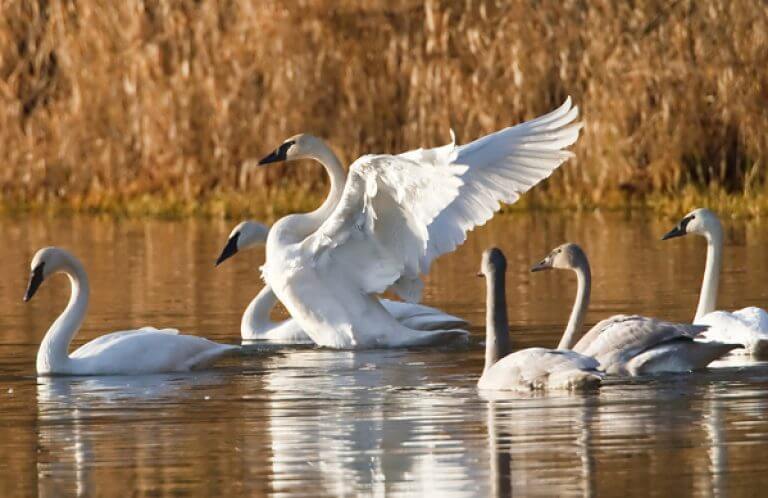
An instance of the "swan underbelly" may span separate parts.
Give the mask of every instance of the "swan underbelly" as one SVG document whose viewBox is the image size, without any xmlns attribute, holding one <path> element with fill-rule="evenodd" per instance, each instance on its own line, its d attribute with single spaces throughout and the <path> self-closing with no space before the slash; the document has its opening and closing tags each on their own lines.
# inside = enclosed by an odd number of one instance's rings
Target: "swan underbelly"
<svg viewBox="0 0 768 498">
<path fill-rule="evenodd" d="M 709 329 L 701 334 L 700 338 L 705 341 L 715 341 L 725 343 L 741 344 L 744 348 L 734 350 L 734 354 L 746 354 L 761 357 L 768 357 L 768 314 L 765 310 L 755 307 L 748 307 L 734 312 L 716 311 L 707 314 L 695 322 L 696 324 L 709 325 Z"/>
<path fill-rule="evenodd" d="M 588 389 L 599 385 L 602 379 L 602 373 L 597 370 L 598 364 L 596 360 L 568 350 L 551 350 L 543 348 L 528 348 L 508 355 L 494 364 L 484 372 L 478 382 L 478 388 L 482 390 L 508 390 L 527 391 L 548 389 L 553 390 L 575 390 Z"/>
</svg>

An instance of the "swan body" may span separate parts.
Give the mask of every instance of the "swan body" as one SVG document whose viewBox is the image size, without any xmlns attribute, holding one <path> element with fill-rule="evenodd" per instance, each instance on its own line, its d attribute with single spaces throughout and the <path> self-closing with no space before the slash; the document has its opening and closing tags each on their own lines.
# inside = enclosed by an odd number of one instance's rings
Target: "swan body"
<svg viewBox="0 0 768 498">
<path fill-rule="evenodd" d="M 65 273 L 69 278 L 72 290 L 68 305 L 46 333 L 37 354 L 36 367 L 38 375 L 126 375 L 189 371 L 207 366 L 223 355 L 238 350 L 237 346 L 219 344 L 200 337 L 179 334 L 176 329 L 157 329 L 150 327 L 107 334 L 85 344 L 69 354 L 68 350 L 72 339 L 82 324 L 87 308 L 89 296 L 89 282 L 83 266 L 73 255 L 58 247 L 48 247 L 38 251 L 31 262 L 32 271 L 24 301 L 31 299 L 45 278 L 55 273 Z"/>
<path fill-rule="evenodd" d="M 599 322 L 574 344 L 576 336 L 582 328 L 583 320 L 589 305 L 591 290 L 591 269 L 586 255 L 577 244 L 567 243 L 556 248 L 543 260 L 533 267 L 532 272 L 554 268 L 575 271 L 578 280 L 577 297 L 564 335 L 559 346 L 596 359 L 605 373 L 633 376 L 651 374 L 688 372 L 701 369 L 740 345 L 716 342 L 705 343 L 695 340 L 706 330 L 707 326 L 673 323 L 637 315 L 617 315 Z"/>
<path fill-rule="evenodd" d="M 313 344 L 312 340 L 304 331 L 298 322 L 292 318 L 276 322 L 271 320 L 270 313 L 279 300 L 267 284 L 249 304 L 244 313 L 241 322 L 241 336 L 243 340 L 252 341 L 264 340 L 286 344 Z M 427 331 L 445 329 L 462 329 L 468 325 L 465 320 L 424 305 L 380 299 L 382 306 L 399 322 L 408 328 Z M 244 221 L 237 225 L 230 234 L 228 240 L 217 261 L 217 265 L 241 251 L 266 242 L 269 227 L 254 221 Z"/>
<path fill-rule="evenodd" d="M 262 160 L 261 164 L 304 158 L 313 158 L 323 165 L 330 176 L 331 190 L 324 203 L 314 212 L 287 216 L 278 221 L 268 233 L 266 264 L 262 268 L 263 277 L 292 316 L 318 345 L 337 348 L 402 347 L 439 343 L 466 338 L 466 332 L 458 330 L 416 331 L 398 322 L 374 295 L 390 289 L 408 302 L 418 302 L 422 291 L 421 274 L 427 273 L 433 259 L 454 249 L 465 240 L 467 231 L 486 222 L 500 207 L 500 202 L 513 203 L 523 193 L 548 176 L 572 154 L 561 149 L 575 143 L 581 126 L 573 123 L 579 112 L 568 99 L 558 110 L 517 126 L 505 129 L 462 146 L 452 144 L 432 149 L 420 149 L 397 155 L 366 155 L 355 161 L 346 176 L 340 162 L 322 141 L 310 135 L 293 136 Z"/>
<path fill-rule="evenodd" d="M 485 390 L 570 390 L 591 388 L 600 384 L 604 374 L 598 370 L 600 364 L 594 358 L 566 349 L 550 349 L 538 347 L 528 348 L 509 354 L 509 334 L 506 307 L 504 275 L 506 268 L 506 261 L 501 251 L 495 248 L 484 252 L 481 272 L 486 278 L 488 288 L 487 295 L 486 353 L 484 370 L 478 382 L 478 388 Z"/>
<path fill-rule="evenodd" d="M 747 354 L 757 357 L 768 357 L 768 314 L 765 310 L 755 307 L 749 307 L 732 312 L 715 310 L 722 261 L 723 233 L 720 221 L 715 213 L 705 208 L 700 208 L 690 212 L 671 230 L 661 240 L 692 234 L 700 235 L 707 240 L 707 252 L 704 276 L 694 323 L 709 326 L 699 339 L 705 341 L 714 341 L 739 344 L 744 347 L 733 352 Z"/>
</svg>

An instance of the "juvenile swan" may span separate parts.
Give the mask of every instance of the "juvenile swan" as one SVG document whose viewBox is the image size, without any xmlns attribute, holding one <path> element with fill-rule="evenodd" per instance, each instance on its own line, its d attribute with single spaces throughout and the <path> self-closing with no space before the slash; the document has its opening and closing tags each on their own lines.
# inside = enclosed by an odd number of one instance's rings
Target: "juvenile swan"
<svg viewBox="0 0 768 498">
<path fill-rule="evenodd" d="M 82 264 L 66 250 L 55 247 L 49 247 L 38 250 L 31 263 L 31 273 L 24 299 L 25 303 L 31 299 L 43 281 L 49 276 L 59 272 L 68 275 L 71 286 L 71 296 L 64 311 L 48 329 L 37 354 L 36 367 L 38 375 L 125 375 L 189 371 L 207 366 L 222 355 L 237 350 L 237 346 L 219 344 L 200 337 L 181 335 L 175 329 L 158 329 L 147 327 L 141 329 L 116 332 L 102 336 L 81 346 L 70 355 L 68 351 L 72 339 L 79 329 L 85 316 L 89 298 L 89 282 Z"/>
<path fill-rule="evenodd" d="M 287 216 L 278 221 L 269 231 L 266 262 L 262 269 L 264 278 L 293 317 L 318 345 L 337 348 L 404 347 L 444 342 L 466 337 L 466 332 L 457 330 L 418 331 L 400 324 L 375 297 L 389 288 L 408 302 L 419 302 L 423 285 L 419 276 L 428 272 L 431 262 L 440 255 L 452 251 L 465 240 L 468 231 L 490 219 L 503 203 L 513 203 L 523 193 L 548 176 L 572 154 L 564 149 L 578 139 L 580 125 L 573 123 L 579 112 L 568 99 L 559 109 L 534 120 L 496 132 L 463 146 L 449 145 L 432 149 L 418 149 L 398 155 L 366 155 L 354 161 L 347 175 L 337 158 L 321 140 L 310 135 L 300 135 L 290 138 L 259 162 L 265 164 L 304 158 L 313 158 L 323 165 L 330 177 L 330 193 L 322 205 L 313 212 Z"/>
<path fill-rule="evenodd" d="M 701 335 L 702 339 L 722 342 L 742 344 L 745 348 L 734 352 L 763 357 L 768 356 L 768 314 L 765 310 L 755 307 L 749 307 L 732 312 L 715 311 L 722 260 L 723 240 L 722 226 L 716 214 L 706 208 L 699 208 L 689 213 L 671 230 L 663 236 L 662 240 L 683 236 L 690 233 L 702 236 L 707 240 L 707 252 L 705 270 L 698 304 L 694 320 L 695 324 L 708 325 L 709 329 Z"/>
<path fill-rule="evenodd" d="M 277 303 L 278 299 L 267 284 L 250 303 L 243 314 L 241 322 L 241 336 L 243 340 L 264 340 L 290 344 L 313 343 L 312 339 L 303 331 L 296 320 L 291 319 L 275 322 L 271 320 L 270 313 Z M 381 299 L 382 306 L 402 324 L 410 328 L 421 330 L 464 328 L 468 325 L 466 321 L 427 306 Z M 254 221 L 244 221 L 237 225 L 230 234 L 227 242 L 216 262 L 217 266 L 239 252 L 266 242 L 269 227 Z"/>
<path fill-rule="evenodd" d="M 533 272 L 554 268 L 571 270 L 577 275 L 578 287 L 576 300 L 563 336 L 558 348 L 569 349 L 594 358 L 599 361 L 601 369 L 610 374 L 635 375 L 662 373 L 687 372 L 704 368 L 710 363 L 740 345 L 712 342 L 706 343 L 693 340 L 708 327 L 695 325 L 673 323 L 636 315 L 617 315 L 599 322 L 574 345 L 575 336 L 580 332 L 589 303 L 591 290 L 591 274 L 589 262 L 583 250 L 576 244 L 566 243 L 553 250 L 544 260 L 532 267 Z"/>
<path fill-rule="evenodd" d="M 577 389 L 587 388 L 599 385 L 603 374 L 598 370 L 599 364 L 595 359 L 566 349 L 527 348 L 510 354 L 509 332 L 506 308 L 505 283 L 506 260 L 502 252 L 496 247 L 485 251 L 483 255 L 480 274 L 485 276 L 487 285 L 486 334 L 486 347 L 484 371 L 478 382 L 479 389 L 500 390 Z"/>
</svg>

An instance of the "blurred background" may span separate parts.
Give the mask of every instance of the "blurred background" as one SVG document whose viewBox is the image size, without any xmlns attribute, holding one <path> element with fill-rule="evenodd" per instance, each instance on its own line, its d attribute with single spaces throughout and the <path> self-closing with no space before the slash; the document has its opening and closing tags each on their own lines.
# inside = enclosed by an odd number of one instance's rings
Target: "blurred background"
<svg viewBox="0 0 768 498">
<path fill-rule="evenodd" d="M 516 207 L 605 207 L 646 206 L 672 213 L 702 204 L 740 216 L 767 213 L 765 164 L 768 140 L 768 4 L 751 0 L 526 1 L 368 0 L 79 1 L 13 0 L 0 3 L 0 186 L 3 210 L 86 211 L 136 214 L 238 216 L 248 212 L 270 220 L 288 211 L 311 208 L 326 192 L 324 172 L 312 163 L 257 169 L 254 163 L 290 135 L 307 131 L 326 139 L 346 164 L 368 152 L 396 153 L 412 148 L 445 144 L 453 127 L 460 143 L 551 110 L 570 95 L 581 108 L 585 127 L 573 160 Z"/>
</svg>

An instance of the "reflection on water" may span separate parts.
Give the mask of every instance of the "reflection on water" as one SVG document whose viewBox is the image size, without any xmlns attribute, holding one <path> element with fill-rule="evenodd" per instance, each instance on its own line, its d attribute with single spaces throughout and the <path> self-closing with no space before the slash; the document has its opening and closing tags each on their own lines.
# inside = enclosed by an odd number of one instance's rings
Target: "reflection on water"
<svg viewBox="0 0 768 498">
<path fill-rule="evenodd" d="M 212 263 L 229 229 L 227 222 L 141 222 L 86 219 L 0 220 L 7 242 L 0 249 L 6 277 L 0 285 L 0 496 L 151 496 L 166 495 L 247 496 L 366 495 L 507 496 L 511 494 L 549 496 L 648 495 L 740 496 L 758 494 L 767 483 L 768 365 L 730 357 L 703 374 L 608 381 L 599 393 L 481 397 L 473 387 L 482 366 L 483 286 L 475 277 L 481 250 L 494 243 L 506 250 L 509 261 L 509 309 L 516 346 L 556 344 L 575 292 L 573 279 L 564 273 L 528 274 L 527 267 L 565 239 L 581 243 L 592 259 L 595 285 L 589 323 L 614 312 L 631 311 L 684 320 L 693 315 L 705 252 L 695 239 L 663 244 L 656 240 L 668 223 L 639 216 L 534 216 L 502 217 L 476 233 L 460 251 L 439 261 L 427 282 L 426 302 L 465 317 L 477 326 L 471 344 L 456 349 L 358 352 L 254 347 L 206 373 L 135 377 L 46 379 L 34 376 L 34 355 L 43 333 L 67 301 L 66 279 L 50 279 L 32 304 L 21 305 L 29 258 L 39 246 L 55 243 L 71 248 L 82 258 L 93 280 L 93 302 L 78 344 L 107 331 L 147 325 L 170 326 L 225 342 L 237 342 L 240 313 L 261 285 L 256 272 L 264 252 L 240 257 L 215 270 Z M 756 223 L 729 226 L 721 307 L 764 305 L 768 289 L 763 288 L 765 230 Z"/>
</svg>

